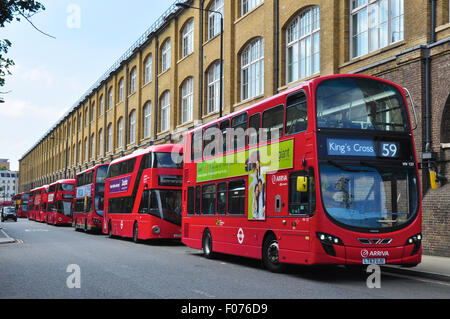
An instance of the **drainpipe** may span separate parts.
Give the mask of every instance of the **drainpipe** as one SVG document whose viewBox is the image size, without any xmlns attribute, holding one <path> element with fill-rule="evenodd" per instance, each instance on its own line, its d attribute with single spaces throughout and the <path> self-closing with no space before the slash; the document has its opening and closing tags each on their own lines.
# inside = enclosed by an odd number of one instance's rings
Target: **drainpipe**
<svg viewBox="0 0 450 319">
<path fill-rule="evenodd" d="M 274 38 L 275 43 L 274 64 L 274 85 L 274 94 L 278 94 L 279 78 L 279 0 L 275 0 L 275 40 Z"/>
<path fill-rule="evenodd" d="M 203 56 L 203 44 L 204 22 L 204 4 L 205 0 L 202 0 L 200 4 L 200 40 L 199 47 L 200 45 L 199 54 L 199 66 L 200 70 L 199 79 L 199 93 L 200 91 L 199 98 L 199 121 L 202 122 L 203 110 Z"/>
<path fill-rule="evenodd" d="M 431 21 L 430 40 L 425 51 L 425 127 L 425 151 L 422 156 L 423 160 L 427 162 L 427 166 L 430 176 L 430 182 L 433 189 L 437 189 L 436 182 L 436 174 L 434 166 L 434 163 L 436 159 L 436 153 L 432 151 L 432 143 L 431 110 L 432 106 L 431 85 L 431 52 L 430 45 L 436 42 L 436 34 L 435 30 L 436 26 L 436 4 L 437 0 L 430 0 L 431 8 Z"/>
</svg>

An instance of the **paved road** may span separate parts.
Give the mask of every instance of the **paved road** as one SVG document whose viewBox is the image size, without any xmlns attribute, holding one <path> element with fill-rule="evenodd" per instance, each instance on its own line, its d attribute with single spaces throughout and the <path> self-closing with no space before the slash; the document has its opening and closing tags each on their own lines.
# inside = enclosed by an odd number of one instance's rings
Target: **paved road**
<svg viewBox="0 0 450 319">
<path fill-rule="evenodd" d="M 5 222 L 0 225 L 10 236 L 16 239 L 16 243 L 0 244 L 0 298 L 148 298 L 207 299 L 211 298 L 264 299 L 275 299 L 374 298 L 416 298 L 437 299 L 450 297 L 450 283 L 383 273 L 381 277 L 381 288 L 369 289 L 366 284 L 368 274 L 350 271 L 343 267 L 314 267 L 292 266 L 284 274 L 273 274 L 261 268 L 260 262 L 252 259 L 223 255 L 213 260 L 205 259 L 199 251 L 191 249 L 178 243 L 146 243 L 136 244 L 129 240 L 121 239 L 110 239 L 103 235 L 86 234 L 67 227 L 56 227 L 20 219 L 17 223 Z M 73 273 L 67 272 L 67 267 L 72 264 L 78 265 L 81 273 L 80 288 L 68 289 L 67 280 Z"/>
</svg>

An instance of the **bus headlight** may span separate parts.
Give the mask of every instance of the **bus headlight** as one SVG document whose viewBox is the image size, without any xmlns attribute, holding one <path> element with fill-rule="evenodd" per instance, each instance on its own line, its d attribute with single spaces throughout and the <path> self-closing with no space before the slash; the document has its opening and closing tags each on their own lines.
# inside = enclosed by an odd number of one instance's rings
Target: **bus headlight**
<svg viewBox="0 0 450 319">
<path fill-rule="evenodd" d="M 422 235 L 420 233 L 418 234 L 413 236 L 409 238 L 408 239 L 405 244 L 405 246 L 410 245 L 414 245 L 414 247 L 411 253 L 411 256 L 415 255 L 419 250 L 421 246 Z"/>
</svg>

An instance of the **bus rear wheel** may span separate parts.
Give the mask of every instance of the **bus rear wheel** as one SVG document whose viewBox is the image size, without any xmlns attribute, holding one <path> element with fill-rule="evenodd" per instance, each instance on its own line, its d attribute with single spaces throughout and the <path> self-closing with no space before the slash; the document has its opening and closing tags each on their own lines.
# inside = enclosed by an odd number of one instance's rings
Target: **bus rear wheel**
<svg viewBox="0 0 450 319">
<path fill-rule="evenodd" d="M 265 268 L 272 272 L 280 272 L 284 270 L 285 265 L 279 261 L 279 247 L 278 242 L 274 234 L 269 234 L 265 239 L 263 245 L 262 258 L 263 264 Z"/>
<path fill-rule="evenodd" d="M 202 246 L 203 254 L 206 258 L 211 259 L 215 256 L 214 255 L 212 248 L 212 237 L 210 231 L 207 229 L 204 233 L 202 241 Z"/>
</svg>

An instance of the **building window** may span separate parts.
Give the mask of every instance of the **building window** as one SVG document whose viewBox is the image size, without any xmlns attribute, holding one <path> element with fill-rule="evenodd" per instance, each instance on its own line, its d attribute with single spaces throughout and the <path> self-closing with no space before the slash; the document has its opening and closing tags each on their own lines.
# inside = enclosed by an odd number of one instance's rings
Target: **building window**
<svg viewBox="0 0 450 319">
<path fill-rule="evenodd" d="M 151 102 L 147 102 L 144 106 L 144 138 L 149 138 L 151 135 L 151 106 L 152 108 Z"/>
<path fill-rule="evenodd" d="M 351 0 L 351 56 L 354 58 L 368 53 L 396 42 L 403 40 L 404 36 L 404 5 L 403 0 Z"/>
<path fill-rule="evenodd" d="M 161 72 L 163 72 L 169 69 L 170 68 L 171 58 L 171 52 L 170 39 L 167 39 L 162 46 L 161 51 Z"/>
<path fill-rule="evenodd" d="M 112 86 L 109 90 L 108 97 L 108 109 L 111 109 L 113 105 L 113 89 Z"/>
<path fill-rule="evenodd" d="M 90 147 L 91 145 L 90 152 L 91 158 L 95 158 L 95 150 L 96 152 L 95 145 L 95 136 L 94 132 L 91 136 L 91 142 Z"/>
<path fill-rule="evenodd" d="M 72 149 L 73 161 L 72 165 L 75 165 L 77 161 L 77 157 L 76 144 L 74 144 Z"/>
<path fill-rule="evenodd" d="M 99 116 L 103 114 L 104 110 L 104 100 L 103 95 L 101 95 L 99 105 Z"/>
<path fill-rule="evenodd" d="M 162 95 L 161 100 L 161 130 L 162 132 L 170 129 L 170 93 L 171 92 L 167 91 Z"/>
<path fill-rule="evenodd" d="M 181 90 L 181 123 L 183 123 L 188 122 L 193 120 L 193 82 L 194 82 L 192 77 L 191 77 L 187 79 L 186 79 L 183 84 Z"/>
<path fill-rule="evenodd" d="M 219 14 L 212 12 L 208 12 L 208 40 L 211 39 L 220 33 L 221 29 L 221 17 Z M 223 16 L 224 10 L 224 0 L 214 0 L 208 9 L 208 10 L 220 12 Z"/>
<path fill-rule="evenodd" d="M 112 124 L 110 123 L 107 128 L 107 152 L 111 152 L 112 150 Z"/>
<path fill-rule="evenodd" d="M 262 0 L 241 0 L 241 15 L 244 15 L 255 8 L 256 7 L 264 1 Z"/>
<path fill-rule="evenodd" d="M 96 109 L 95 102 L 92 103 L 91 112 L 92 112 L 91 115 L 91 121 L 94 121 L 96 117 Z"/>
<path fill-rule="evenodd" d="M 85 119 L 85 126 L 86 128 L 89 124 L 89 110 L 90 109 L 86 108 L 84 113 Z"/>
<path fill-rule="evenodd" d="M 137 72 L 136 67 L 134 67 L 131 72 L 130 75 L 130 94 L 134 94 L 136 92 L 136 88 Z"/>
<path fill-rule="evenodd" d="M 145 84 L 149 83 L 152 79 L 152 56 L 151 54 L 145 59 L 144 66 L 144 84 Z"/>
<path fill-rule="evenodd" d="M 187 56 L 193 52 L 194 32 L 194 20 L 190 19 L 186 24 L 182 31 L 182 57 L 186 57 Z"/>
<path fill-rule="evenodd" d="M 124 97 L 124 80 L 122 77 L 119 82 L 119 103 L 123 101 Z"/>
<path fill-rule="evenodd" d="M 103 155 L 104 148 L 103 141 L 103 131 L 101 128 L 98 134 L 98 136 L 99 142 L 98 140 L 99 146 L 98 144 L 99 151 L 99 155 Z"/>
<path fill-rule="evenodd" d="M 123 146 L 123 118 L 120 118 L 117 123 L 117 147 L 120 148 Z"/>
<path fill-rule="evenodd" d="M 129 143 L 134 143 L 136 140 L 136 111 L 134 110 L 130 113 L 129 118 Z"/>
<path fill-rule="evenodd" d="M 220 61 L 216 61 L 207 71 L 207 113 L 209 114 L 218 111 L 220 102 Z M 223 100 L 223 95 L 222 98 Z"/>
<path fill-rule="evenodd" d="M 241 100 L 245 100 L 261 94 L 264 92 L 264 43 L 263 38 L 259 38 L 247 45 L 241 54 Z"/>
<path fill-rule="evenodd" d="M 84 140 L 84 161 L 87 162 L 88 160 L 88 143 L 87 136 Z"/>
<path fill-rule="evenodd" d="M 314 6 L 302 11 L 288 26 L 286 30 L 287 55 L 286 59 L 287 67 L 287 83 L 293 82 L 320 72 L 320 10 L 318 6 Z"/>
</svg>

